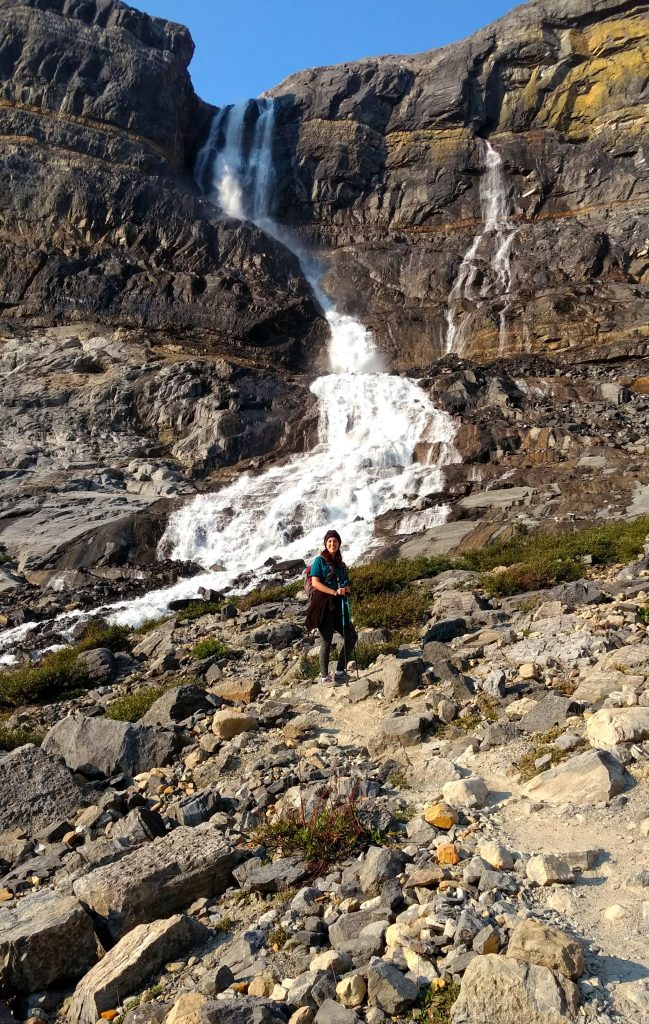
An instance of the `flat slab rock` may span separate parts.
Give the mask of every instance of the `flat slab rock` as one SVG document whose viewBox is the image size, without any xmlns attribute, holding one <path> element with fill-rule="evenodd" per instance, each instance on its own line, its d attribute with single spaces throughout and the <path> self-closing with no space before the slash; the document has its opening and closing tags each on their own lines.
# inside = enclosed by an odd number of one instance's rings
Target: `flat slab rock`
<svg viewBox="0 0 649 1024">
<path fill-rule="evenodd" d="M 0 757 L 0 832 L 20 828 L 32 834 L 49 825 L 52 821 L 72 815 L 83 803 L 81 790 L 74 780 L 71 773 L 57 755 L 29 743 Z"/>
<path fill-rule="evenodd" d="M 207 823 L 194 828 L 181 826 L 165 837 L 157 839 L 125 856 L 119 862 L 101 867 L 76 880 L 73 887 L 76 896 L 101 918 L 113 939 L 117 939 L 136 926 L 185 909 L 197 898 L 219 895 L 232 883 L 232 870 L 239 856 L 223 840 L 220 834 Z"/>
<path fill-rule="evenodd" d="M 83 974 L 97 960 L 97 947 L 92 920 L 76 898 L 45 890 L 2 907 L 0 914 L 0 995 L 8 997 L 18 992 L 29 993 L 46 989 L 56 984 L 75 979 Z"/>
<path fill-rule="evenodd" d="M 607 801 L 628 787 L 628 778 L 619 762 L 606 752 L 591 750 L 575 757 L 535 777 L 523 787 L 525 793 L 533 799 L 555 804 L 571 803 L 583 806 Z"/>
<path fill-rule="evenodd" d="M 193 918 L 179 914 L 165 920 L 156 921 L 138 926 L 121 939 L 85 976 L 75 990 L 66 1018 L 73 1024 L 95 1024 L 102 1012 L 112 1009 L 133 993 L 140 990 L 151 976 L 159 971 L 167 963 L 179 957 L 185 950 L 205 942 L 209 935 L 208 929 Z"/>
</svg>

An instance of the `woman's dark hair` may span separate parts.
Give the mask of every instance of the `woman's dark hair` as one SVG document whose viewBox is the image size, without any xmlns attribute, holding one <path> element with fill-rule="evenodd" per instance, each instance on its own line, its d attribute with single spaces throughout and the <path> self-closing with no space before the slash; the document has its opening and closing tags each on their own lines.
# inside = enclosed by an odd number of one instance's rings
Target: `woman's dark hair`
<svg viewBox="0 0 649 1024">
<path fill-rule="evenodd" d="M 321 557 L 330 565 L 339 567 L 344 565 L 341 552 L 341 538 L 337 531 L 333 530 L 329 530 L 325 535 L 324 540 L 324 547 L 321 553 Z M 327 550 L 326 546 L 327 542 L 331 537 L 338 541 L 339 547 L 334 556 Z"/>
</svg>

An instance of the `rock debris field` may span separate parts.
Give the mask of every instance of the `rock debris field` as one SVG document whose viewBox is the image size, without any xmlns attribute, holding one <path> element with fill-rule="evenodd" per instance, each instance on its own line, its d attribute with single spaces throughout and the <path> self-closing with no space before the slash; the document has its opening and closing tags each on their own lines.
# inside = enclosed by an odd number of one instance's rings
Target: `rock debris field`
<svg viewBox="0 0 649 1024">
<path fill-rule="evenodd" d="M 315 642 L 304 630 L 304 604 L 299 597 L 190 617 L 182 612 L 130 638 L 130 652 L 95 649 L 84 654 L 95 687 L 63 702 L 15 709 L 6 728 L 44 731 L 43 743 L 18 746 L 0 758 L 0 981 L 3 1022 L 61 1020 L 76 1024 L 118 1019 L 126 1024 L 242 1024 L 416 1021 L 461 1024 L 638 1023 L 649 1015 L 649 861 L 649 639 L 643 613 L 649 599 L 647 557 L 590 573 L 590 578 L 514 598 L 485 598 L 473 572 L 453 570 L 420 582 L 429 599 L 429 615 L 418 640 L 379 657 L 340 685 L 325 687 L 309 677 Z M 135 722 L 105 716 L 116 700 L 144 694 L 157 697 Z M 381 631 L 365 629 L 362 643 L 381 643 Z"/>
</svg>

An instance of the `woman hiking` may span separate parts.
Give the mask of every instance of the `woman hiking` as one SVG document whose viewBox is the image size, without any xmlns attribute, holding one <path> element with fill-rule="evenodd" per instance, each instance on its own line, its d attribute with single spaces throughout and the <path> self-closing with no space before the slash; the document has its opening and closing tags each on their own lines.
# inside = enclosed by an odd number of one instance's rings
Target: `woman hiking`
<svg viewBox="0 0 649 1024">
<path fill-rule="evenodd" d="M 309 630 L 317 628 L 322 636 L 319 655 L 321 682 L 326 685 L 333 683 L 329 670 L 329 658 L 333 634 L 338 632 L 343 638 L 344 642 L 338 657 L 334 679 L 341 682 L 347 680 L 346 665 L 356 643 L 357 635 L 350 621 L 348 607 L 342 607 L 350 591 L 348 570 L 342 558 L 340 535 L 334 530 L 328 530 L 324 538 L 324 548 L 311 565 L 310 574 L 313 589 L 306 619 L 306 625 Z"/>
</svg>

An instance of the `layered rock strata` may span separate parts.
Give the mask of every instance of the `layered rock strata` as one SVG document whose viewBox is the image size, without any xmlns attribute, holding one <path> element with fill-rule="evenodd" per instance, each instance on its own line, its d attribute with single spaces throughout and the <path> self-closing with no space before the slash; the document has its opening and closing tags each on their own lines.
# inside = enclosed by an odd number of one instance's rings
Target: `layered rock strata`
<svg viewBox="0 0 649 1024">
<path fill-rule="evenodd" d="M 250 225 L 222 219 L 213 205 L 199 197 L 190 176 L 199 143 L 214 111 L 195 97 L 186 69 L 194 48 L 187 29 L 145 16 L 118 2 L 75 3 L 68 0 L 1 2 L 0 7 L 0 262 L 2 317 L 47 323 L 95 319 L 174 332 L 202 331 L 213 349 L 244 352 L 260 361 L 303 361 L 303 343 L 321 336 L 317 311 L 294 256 Z"/>
<path fill-rule="evenodd" d="M 345 306 L 369 324 L 396 366 L 408 367 L 444 353 L 449 341 L 449 319 L 471 318 L 459 351 L 481 360 L 524 351 L 564 354 L 572 360 L 612 358 L 645 352 L 649 333 L 648 180 L 646 170 L 647 79 L 649 4 L 632 0 L 532 0 L 463 42 L 410 57 L 385 57 L 301 72 L 272 90 L 279 103 L 277 216 L 327 251 L 332 261 L 327 286 Z M 462 261 L 489 222 L 485 138 L 502 159 L 500 236 L 494 231 L 477 246 L 467 288 L 453 288 L 467 268 Z"/>
</svg>

